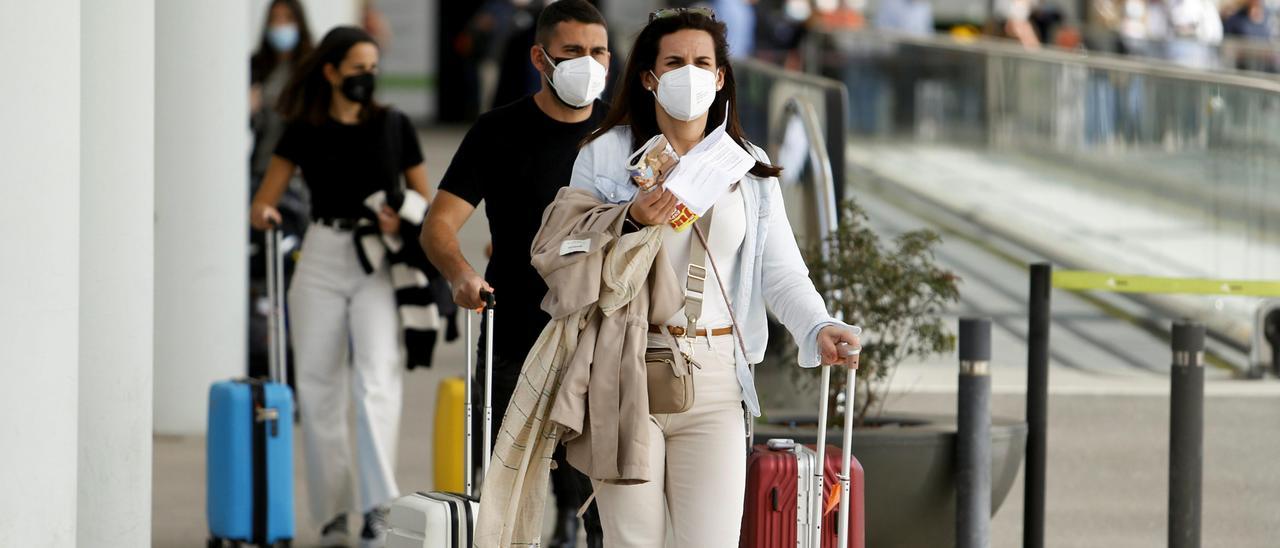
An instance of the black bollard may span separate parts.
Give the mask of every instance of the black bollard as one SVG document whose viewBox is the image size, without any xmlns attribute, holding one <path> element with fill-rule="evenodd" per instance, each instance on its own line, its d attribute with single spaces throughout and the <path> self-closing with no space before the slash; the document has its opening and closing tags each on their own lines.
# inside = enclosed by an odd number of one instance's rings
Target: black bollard
<svg viewBox="0 0 1280 548">
<path fill-rule="evenodd" d="M 1173 364 L 1171 375 L 1168 540 L 1169 548 L 1198 548 L 1201 544 L 1201 500 L 1203 463 L 1204 355 L 1205 327 L 1201 324 L 1183 320 L 1173 323 L 1172 338 Z"/>
<path fill-rule="evenodd" d="M 1045 488 L 1047 444 L 1047 414 L 1050 318 L 1050 303 L 1052 268 L 1048 263 L 1031 264 L 1030 276 L 1028 342 L 1028 362 L 1026 408 L 1028 431 L 1024 486 L 1024 509 L 1023 548 L 1044 548 Z"/>
<path fill-rule="evenodd" d="M 959 337 L 960 372 L 959 377 L 958 422 L 956 449 L 957 509 L 956 515 L 957 548 L 990 548 L 991 490 L 990 405 L 990 386 L 989 363 L 991 356 L 991 323 L 989 319 L 964 318 L 960 320 Z"/>
</svg>

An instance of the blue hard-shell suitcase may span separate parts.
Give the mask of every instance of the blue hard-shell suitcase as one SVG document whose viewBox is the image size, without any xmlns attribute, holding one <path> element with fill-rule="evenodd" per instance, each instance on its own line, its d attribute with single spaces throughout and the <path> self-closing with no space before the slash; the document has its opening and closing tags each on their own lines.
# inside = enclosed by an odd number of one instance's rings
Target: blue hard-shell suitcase
<svg viewBox="0 0 1280 548">
<path fill-rule="evenodd" d="M 280 383 L 250 380 L 216 382 L 210 389 L 207 453 L 207 516 L 213 545 L 221 545 L 222 541 L 244 542 L 267 546 L 289 541 L 294 537 L 292 431 L 293 400 L 290 388 Z"/>
<path fill-rule="evenodd" d="M 283 311 L 280 281 L 283 273 L 277 254 L 279 237 L 275 229 L 268 232 L 268 289 L 272 303 L 271 325 L 270 380 L 242 379 L 218 382 L 210 387 L 206 454 L 207 480 L 206 514 L 210 532 L 209 547 L 247 543 L 263 546 L 289 546 L 295 534 L 294 516 L 292 419 L 294 412 L 293 395 L 284 378 Z"/>
</svg>

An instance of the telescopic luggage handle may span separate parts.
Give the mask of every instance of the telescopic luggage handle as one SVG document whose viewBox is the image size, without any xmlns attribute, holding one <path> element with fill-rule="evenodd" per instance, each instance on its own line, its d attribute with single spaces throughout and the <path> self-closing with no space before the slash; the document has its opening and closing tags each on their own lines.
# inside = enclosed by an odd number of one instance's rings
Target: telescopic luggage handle
<svg viewBox="0 0 1280 548">
<path fill-rule="evenodd" d="M 811 539 L 817 543 L 814 548 L 821 545 L 821 529 L 825 500 L 823 495 L 826 455 L 826 437 L 831 369 L 837 365 L 822 366 L 821 374 L 817 448 L 818 459 L 814 467 L 813 490 L 814 495 L 810 497 L 810 515 Z M 848 548 L 850 503 L 850 488 L 854 399 L 856 391 L 856 369 L 849 369 L 844 414 L 841 469 L 838 478 L 841 490 L 837 527 L 838 533 L 837 547 Z M 843 353 L 841 357 L 852 357 Z"/>
<path fill-rule="evenodd" d="M 286 325 L 283 289 L 285 276 L 280 229 L 275 221 L 271 220 L 265 234 L 266 250 L 266 271 L 268 300 L 270 301 L 270 310 L 268 316 L 268 375 L 272 382 L 287 384 L 287 360 Z"/>
<path fill-rule="evenodd" d="M 484 416 L 482 448 L 482 477 L 486 475 L 489 468 L 491 456 L 492 404 L 493 335 L 495 298 L 491 292 L 481 290 L 480 296 L 486 302 L 480 312 L 485 322 L 485 361 Z M 471 310 L 466 312 L 465 338 L 467 342 L 467 368 L 465 382 L 465 437 L 464 460 L 465 464 L 463 468 L 465 492 L 466 496 L 474 496 L 474 488 L 471 468 L 474 461 L 472 451 L 473 429 L 472 424 L 473 410 L 472 397 L 472 383 L 475 372 L 475 350 L 470 346 L 473 339 Z"/>
</svg>

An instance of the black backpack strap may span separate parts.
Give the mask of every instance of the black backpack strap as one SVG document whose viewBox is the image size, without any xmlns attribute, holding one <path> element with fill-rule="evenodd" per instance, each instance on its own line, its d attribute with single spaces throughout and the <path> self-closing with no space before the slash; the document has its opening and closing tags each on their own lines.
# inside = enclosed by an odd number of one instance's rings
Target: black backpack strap
<svg viewBox="0 0 1280 548">
<path fill-rule="evenodd" d="M 384 125 L 387 148 L 386 157 L 392 177 L 390 187 L 386 189 L 386 194 L 388 206 L 397 211 L 403 203 L 405 190 L 402 171 L 403 147 L 404 115 L 393 107 L 387 107 L 385 113 L 386 120 Z"/>
</svg>

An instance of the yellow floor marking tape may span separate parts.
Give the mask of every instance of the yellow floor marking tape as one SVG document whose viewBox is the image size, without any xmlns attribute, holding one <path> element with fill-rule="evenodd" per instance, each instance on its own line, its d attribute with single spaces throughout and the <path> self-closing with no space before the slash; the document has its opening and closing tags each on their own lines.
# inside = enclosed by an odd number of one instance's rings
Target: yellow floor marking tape
<svg viewBox="0 0 1280 548">
<path fill-rule="evenodd" d="M 1054 271 L 1053 276 L 1053 286 L 1060 289 L 1077 291 L 1088 290 L 1128 293 L 1185 294 L 1272 297 L 1280 297 L 1280 281 L 1213 280 L 1209 279 L 1155 277 L 1084 271 Z"/>
</svg>

